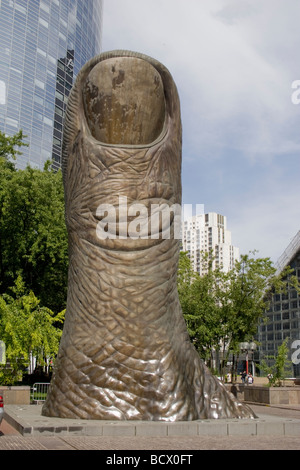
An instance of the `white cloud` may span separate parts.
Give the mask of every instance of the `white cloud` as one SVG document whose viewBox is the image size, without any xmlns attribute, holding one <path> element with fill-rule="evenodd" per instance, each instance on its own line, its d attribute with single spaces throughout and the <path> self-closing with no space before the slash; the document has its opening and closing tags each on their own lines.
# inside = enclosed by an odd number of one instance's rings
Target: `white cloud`
<svg viewBox="0 0 300 470">
<path fill-rule="evenodd" d="M 258 250 L 258 255 L 264 257 L 270 257 L 275 263 L 284 251 L 291 240 L 299 230 L 300 210 L 299 205 L 293 206 L 291 203 L 295 197 L 292 191 L 288 191 L 285 195 L 273 193 L 272 196 L 265 199 L 255 198 L 253 200 L 246 201 L 245 205 L 240 206 L 239 211 L 232 211 L 232 217 L 229 217 L 229 228 L 232 232 L 233 243 L 238 245 L 241 253 L 247 253 L 253 250 Z"/>
<path fill-rule="evenodd" d="M 291 82 L 298 77 L 293 77 L 290 68 L 285 68 L 275 60 L 276 52 L 272 49 L 280 43 L 281 50 L 289 53 L 295 42 L 293 31 L 298 22 L 295 16 L 300 10 L 300 6 L 292 0 L 290 10 L 287 3 L 267 0 L 263 2 L 256 0 L 245 2 L 241 6 L 240 1 L 206 1 L 160 0 L 144 1 L 129 0 L 123 1 L 111 0 L 105 4 L 104 15 L 104 48 L 121 48 L 137 50 L 153 56 L 164 63 L 170 70 L 174 77 L 182 97 L 182 108 L 186 138 L 194 148 L 200 145 L 208 145 L 207 139 L 210 135 L 213 142 L 218 135 L 215 131 L 221 125 L 226 126 L 226 132 L 230 134 L 233 145 L 238 148 L 243 147 L 246 142 L 250 152 L 275 151 L 278 147 L 278 134 L 284 121 L 293 113 L 291 109 Z M 282 34 L 279 29 L 282 22 L 287 27 Z M 239 132 L 235 132 L 235 121 L 239 122 Z M 204 134 L 199 133 L 199 123 Z"/>
<path fill-rule="evenodd" d="M 300 107 L 292 104 L 292 83 L 300 78 L 298 55 L 300 48 L 300 34 L 299 30 L 300 4 L 298 0 L 243 0 L 106 0 L 104 10 L 103 50 L 118 49 L 131 49 L 147 54 L 161 61 L 172 73 L 180 94 L 183 126 L 183 190 L 185 203 L 203 203 L 212 210 L 222 212 L 228 216 L 228 225 L 232 226 L 229 214 L 234 218 L 233 240 L 238 238 L 241 245 L 250 249 L 258 248 L 263 245 L 262 256 L 276 256 L 279 249 L 279 240 L 285 240 L 287 245 L 299 223 L 299 208 L 300 188 L 296 181 L 299 176 L 299 167 L 294 167 L 300 152 L 299 116 Z M 257 225 L 248 222 L 257 216 Z M 277 208 L 281 206 L 281 217 L 277 217 Z M 243 185 L 241 181 L 245 182 L 246 191 L 241 192 Z M 255 198 L 252 191 L 247 189 L 255 186 Z"/>
</svg>

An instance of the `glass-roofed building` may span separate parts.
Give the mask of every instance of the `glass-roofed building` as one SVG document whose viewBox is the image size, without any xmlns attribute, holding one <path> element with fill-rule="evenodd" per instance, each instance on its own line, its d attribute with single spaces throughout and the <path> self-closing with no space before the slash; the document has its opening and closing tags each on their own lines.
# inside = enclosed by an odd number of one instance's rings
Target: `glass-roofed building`
<svg viewBox="0 0 300 470">
<path fill-rule="evenodd" d="M 269 356 L 276 356 L 278 352 L 278 348 L 287 337 L 287 345 L 289 350 L 290 372 L 291 376 L 298 378 L 300 377 L 300 296 L 299 292 L 291 282 L 287 282 L 287 288 L 285 292 L 281 293 L 273 293 L 269 310 L 265 313 L 266 321 L 262 322 L 259 328 L 257 339 L 259 346 L 259 358 L 263 359 Z M 293 239 L 279 259 L 276 265 L 278 273 L 283 271 L 286 266 L 290 266 L 293 270 L 292 276 L 297 276 L 300 284 L 300 230 Z"/>
</svg>

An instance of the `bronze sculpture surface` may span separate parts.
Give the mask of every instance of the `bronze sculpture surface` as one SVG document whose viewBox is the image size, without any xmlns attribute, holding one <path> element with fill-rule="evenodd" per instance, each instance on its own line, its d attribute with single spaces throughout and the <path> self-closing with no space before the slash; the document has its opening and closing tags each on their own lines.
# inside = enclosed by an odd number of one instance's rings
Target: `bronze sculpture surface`
<svg viewBox="0 0 300 470">
<path fill-rule="evenodd" d="M 175 237 L 163 238 L 163 224 L 158 226 L 158 232 L 153 236 L 148 218 L 139 227 L 141 236 L 128 236 L 130 223 L 134 222 L 134 213 L 123 219 L 122 214 L 131 205 L 146 207 L 149 215 L 151 205 L 159 204 L 174 205 L 181 203 L 181 129 L 180 106 L 177 90 L 169 71 L 156 60 L 138 53 L 126 51 L 112 51 L 96 57 L 87 63 L 80 72 L 70 95 L 65 124 L 63 155 L 63 175 L 65 191 L 66 218 L 69 240 L 69 277 L 66 319 L 58 356 L 47 399 L 42 411 L 43 415 L 70 418 L 122 420 L 191 420 L 203 418 L 220 418 L 253 417 L 251 410 L 238 402 L 208 370 L 190 342 L 179 302 L 176 281 L 179 250 L 179 242 Z M 104 210 L 99 212 L 99 207 L 116 209 L 111 223 Z M 171 221 L 171 235 L 174 223 L 174 217 Z"/>
</svg>

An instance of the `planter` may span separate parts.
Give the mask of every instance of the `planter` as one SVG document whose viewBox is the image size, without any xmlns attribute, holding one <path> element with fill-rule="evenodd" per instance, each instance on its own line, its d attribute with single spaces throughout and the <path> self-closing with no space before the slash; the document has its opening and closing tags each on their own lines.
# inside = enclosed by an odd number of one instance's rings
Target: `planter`
<svg viewBox="0 0 300 470">
<path fill-rule="evenodd" d="M 300 405 L 300 386 L 288 387 L 267 387 L 250 385 L 244 387 L 244 401 L 254 403 L 260 403 L 274 405 L 279 404 L 290 405 L 295 404 Z"/>
<path fill-rule="evenodd" d="M 7 405 L 29 405 L 30 403 L 30 386 L 1 386 L 0 384 L 0 392 L 3 396 L 4 402 L 4 406 Z"/>
</svg>

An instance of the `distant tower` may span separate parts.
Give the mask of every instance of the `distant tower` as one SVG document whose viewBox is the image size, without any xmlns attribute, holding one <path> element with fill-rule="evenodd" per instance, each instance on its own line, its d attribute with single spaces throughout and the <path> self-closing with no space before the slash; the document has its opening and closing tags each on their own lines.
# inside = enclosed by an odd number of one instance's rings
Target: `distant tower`
<svg viewBox="0 0 300 470">
<path fill-rule="evenodd" d="M 15 134 L 20 128 L 27 137 L 28 148 L 22 148 L 23 155 L 17 161 L 17 168 L 25 168 L 28 163 L 34 167 L 43 168 L 45 161 L 53 159 L 53 167 L 60 168 L 62 129 L 66 102 L 75 77 L 83 65 L 92 57 L 101 53 L 102 14 L 102 0 L 0 0 L 0 130 L 8 135 Z"/>
<path fill-rule="evenodd" d="M 223 271 L 227 272 L 233 267 L 234 263 L 239 257 L 239 249 L 235 247 L 231 244 L 231 232 L 227 230 L 227 220 L 225 216 L 215 213 L 207 213 L 189 217 L 183 222 L 182 237 L 182 250 L 187 252 L 191 260 L 194 270 L 200 274 L 204 274 L 201 264 L 201 252 L 211 253 L 214 259 L 213 268 L 220 267 Z"/>
</svg>

